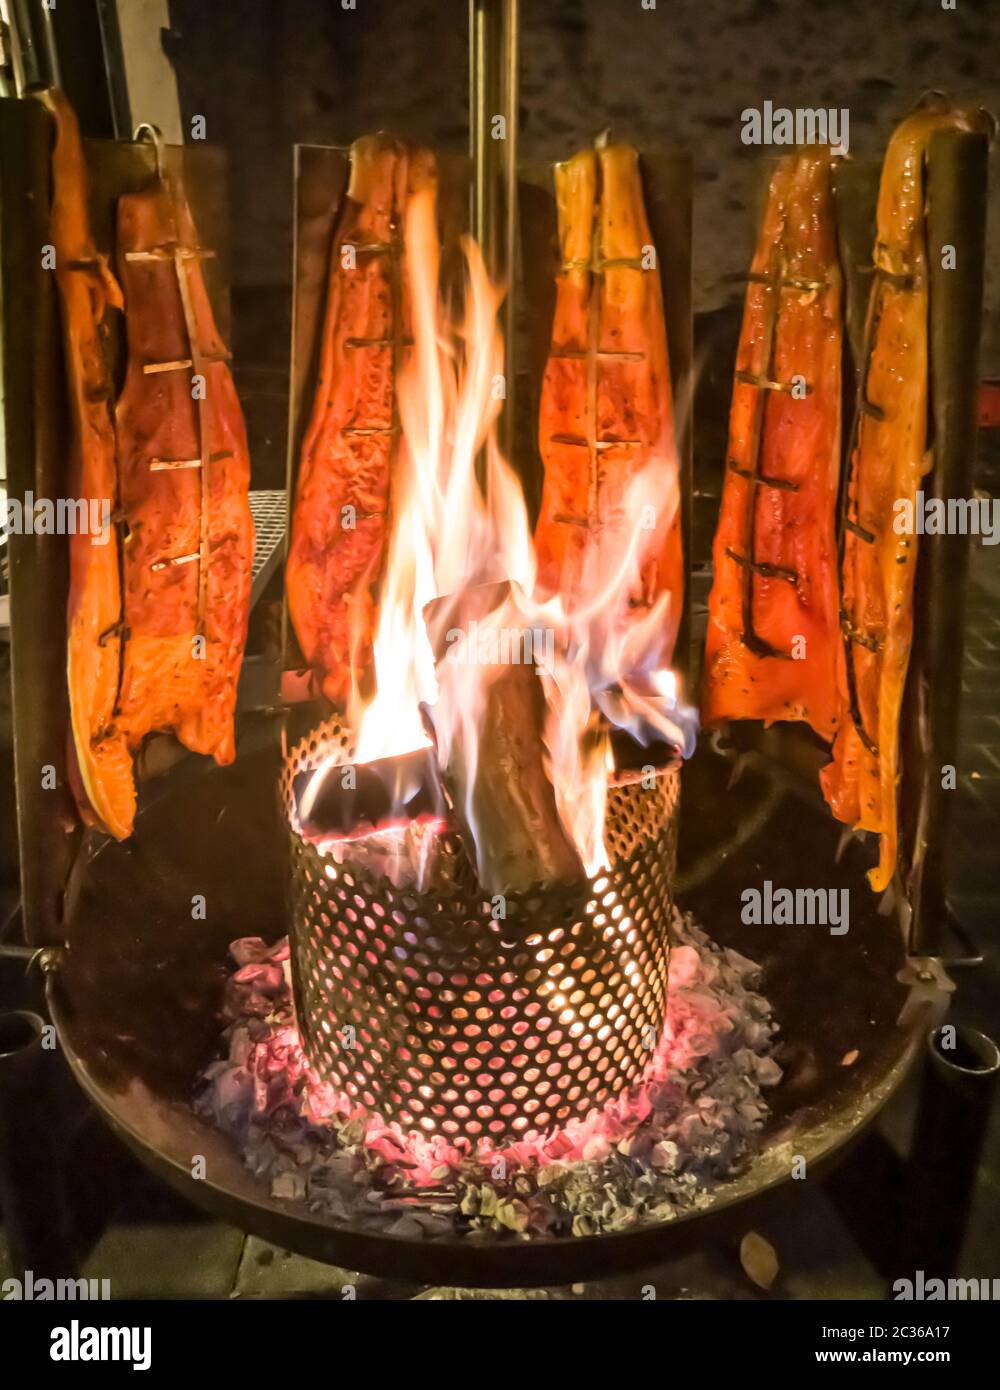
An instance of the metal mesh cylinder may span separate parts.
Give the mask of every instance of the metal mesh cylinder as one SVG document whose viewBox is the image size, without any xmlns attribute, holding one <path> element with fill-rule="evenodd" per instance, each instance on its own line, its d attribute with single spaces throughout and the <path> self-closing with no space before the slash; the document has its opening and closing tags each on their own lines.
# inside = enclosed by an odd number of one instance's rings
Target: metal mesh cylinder
<svg viewBox="0 0 1000 1390">
<path fill-rule="evenodd" d="M 288 753 L 281 788 L 289 825 L 292 866 L 291 960 L 298 1023 L 307 1057 L 319 1076 L 358 1103 L 409 1130 L 493 1145 L 563 1125 L 641 1080 L 663 1023 L 666 1001 L 671 889 L 676 849 L 679 771 L 675 768 L 609 788 L 605 835 L 611 866 L 577 890 L 545 888 L 493 902 L 485 901 L 457 835 L 438 833 L 430 882 L 423 889 L 399 884 L 365 864 L 323 852 L 300 834 L 293 779 L 329 760 L 349 762 L 350 734 L 332 718 Z"/>
</svg>

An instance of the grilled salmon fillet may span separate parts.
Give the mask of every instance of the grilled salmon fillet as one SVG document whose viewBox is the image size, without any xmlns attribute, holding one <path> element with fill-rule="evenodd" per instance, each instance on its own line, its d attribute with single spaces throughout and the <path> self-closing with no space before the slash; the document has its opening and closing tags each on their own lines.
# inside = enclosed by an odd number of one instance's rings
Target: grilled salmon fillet
<svg viewBox="0 0 1000 1390">
<path fill-rule="evenodd" d="M 973 129 L 974 119 L 939 102 L 915 111 L 896 128 L 885 155 L 878 199 L 873 281 L 867 323 L 869 355 L 864 387 L 865 408 L 860 414 L 848 485 L 848 526 L 843 535 L 841 581 L 848 658 L 840 721 L 831 764 L 820 773 L 823 792 L 837 819 L 880 835 L 880 861 L 868 876 L 874 890 L 883 891 L 892 880 L 897 857 L 897 803 L 899 722 L 912 638 L 912 605 L 918 537 L 896 531 L 897 504 L 907 500 L 912 515 L 918 489 L 932 462 L 928 454 L 928 275 L 925 218 L 925 159 L 930 135 L 943 128 Z"/>
<path fill-rule="evenodd" d="M 409 195 L 436 182 L 433 156 L 377 136 L 360 138 L 352 147 L 349 184 L 332 239 L 329 281 L 317 388 L 310 422 L 302 447 L 286 573 L 286 588 L 293 627 L 306 662 L 318 673 L 324 694 L 335 703 L 344 705 L 370 672 L 378 586 L 385 556 L 392 469 L 399 434 L 394 390 L 408 318 L 402 251 L 403 218 Z"/>
<path fill-rule="evenodd" d="M 42 98 L 56 121 L 52 160 L 51 240 L 56 252 L 56 281 L 61 312 L 69 402 L 70 448 L 67 471 L 67 495 L 100 503 L 108 515 L 117 506 L 118 494 L 111 377 L 105 354 L 104 320 L 109 308 L 122 308 L 122 293 L 104 258 L 98 254 L 90 229 L 85 160 L 76 116 L 62 92 L 49 91 Z M 130 832 L 135 811 L 135 792 L 126 734 L 116 715 L 122 653 L 119 558 L 114 531 L 98 536 L 77 532 L 69 537 L 70 574 L 67 669 L 72 742 L 70 780 L 86 817 L 121 839 Z"/>
<path fill-rule="evenodd" d="M 180 187 L 161 184 L 119 200 L 117 229 L 121 287 L 96 249 L 89 226 L 85 162 L 76 117 L 62 93 L 50 91 L 43 98 L 55 117 L 56 137 L 52 160 L 52 235 L 62 316 L 72 438 L 67 487 L 71 496 L 99 503 L 113 522 L 101 536 L 71 534 L 67 669 L 72 735 L 70 779 L 83 819 L 122 840 L 132 832 L 136 803 L 132 754 L 152 730 L 173 731 L 187 747 L 226 763 L 234 756 L 233 719 L 236 687 L 247 626 L 254 532 L 248 503 L 249 461 L 242 417 L 197 260 L 195 231 Z M 110 306 L 126 310 L 128 374 L 116 408 L 104 347 L 103 321 Z"/>
<path fill-rule="evenodd" d="M 250 462 L 241 408 L 205 286 L 196 228 L 179 184 L 174 180 L 119 199 L 117 226 L 119 276 L 125 292 L 128 363 L 124 387 L 116 409 L 120 505 L 125 527 L 123 550 L 125 648 L 118 717 L 133 750 L 151 730 L 170 730 L 192 751 L 213 756 L 220 765 L 233 761 L 235 698 L 247 628 L 255 534 L 248 499 Z"/>
<path fill-rule="evenodd" d="M 539 589 L 546 594 L 562 593 L 571 603 L 598 546 L 620 551 L 627 543 L 623 508 L 630 482 L 654 459 L 665 465 L 667 486 L 655 502 L 655 526 L 631 605 L 641 613 L 665 593 L 671 596 L 656 664 L 669 664 L 683 600 L 683 560 L 679 506 L 679 470 L 674 428 L 672 392 L 661 285 L 644 200 L 637 150 L 624 144 L 580 152 L 555 168 L 555 182 L 561 259 L 550 351 L 543 379 L 538 438 L 545 473 L 542 501 L 535 534 Z"/>
<path fill-rule="evenodd" d="M 829 152 L 812 151 L 783 158 L 772 177 L 746 298 L 733 389 L 725 481 L 713 551 L 714 581 L 710 597 L 701 711 L 706 726 L 727 719 L 804 720 L 821 736 L 831 740 L 837 727 L 843 654 L 838 615 L 836 513 L 840 469 L 842 324 L 841 291 Z"/>
</svg>

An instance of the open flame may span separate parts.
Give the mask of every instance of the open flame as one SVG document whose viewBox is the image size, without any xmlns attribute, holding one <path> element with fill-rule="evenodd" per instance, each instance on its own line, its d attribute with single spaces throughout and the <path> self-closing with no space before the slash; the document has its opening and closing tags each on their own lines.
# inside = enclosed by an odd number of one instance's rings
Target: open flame
<svg viewBox="0 0 1000 1390">
<path fill-rule="evenodd" d="M 450 331 L 439 288 L 440 255 L 432 188 L 413 194 L 406 214 L 406 270 L 414 345 L 396 388 L 402 432 L 394 486 L 394 512 L 374 646 L 376 694 L 366 703 L 358 696 L 348 718 L 357 732 L 356 763 L 405 754 L 430 743 L 421 709 L 431 709 L 440 762 L 446 762 L 453 741 L 460 738 L 471 785 L 482 728 L 486 692 L 500 669 L 495 660 L 441 660 L 441 634 L 429 632 L 426 611 L 435 600 L 448 599 L 450 611 L 462 611 L 461 597 L 478 586 L 510 581 L 506 598 L 477 621 L 476 642 L 500 650 L 509 631 L 544 634 L 530 652 L 545 690 L 547 766 L 561 820 L 590 875 L 609 864 L 603 836 L 608 775 L 614 768 L 608 725 L 618 725 L 643 743 L 662 738 L 689 755 L 696 734 L 696 715 L 678 701 L 675 678 L 664 666 L 677 624 L 669 593 L 637 611 L 630 606 L 641 587 L 642 565 L 658 530 L 670 522 L 678 505 L 676 460 L 656 457 L 631 481 L 618 515 L 597 534 L 569 591 L 552 596 L 537 592 L 532 536 L 520 482 L 497 448 L 494 426 L 503 400 L 503 346 L 496 319 L 503 292 L 492 285 L 474 240 L 464 242 L 467 281 L 463 322 L 457 334 Z M 477 458 L 486 453 L 485 489 L 477 477 Z M 476 834 L 471 805 L 466 816 Z"/>
</svg>

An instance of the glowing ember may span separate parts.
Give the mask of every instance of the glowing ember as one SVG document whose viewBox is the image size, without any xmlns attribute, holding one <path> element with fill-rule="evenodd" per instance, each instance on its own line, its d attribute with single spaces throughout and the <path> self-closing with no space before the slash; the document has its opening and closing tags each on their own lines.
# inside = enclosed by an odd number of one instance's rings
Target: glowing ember
<svg viewBox="0 0 1000 1390">
<path fill-rule="evenodd" d="M 677 916 L 667 1023 L 644 1084 L 546 1137 L 531 1134 L 498 1150 L 485 1141 L 473 1156 L 441 1137 L 407 1133 L 358 1108 L 318 1081 L 305 1060 L 294 1023 L 287 977 L 288 946 L 251 939 L 235 942 L 230 950 L 239 967 L 227 986 L 227 1056 L 207 1068 L 196 1105 L 239 1144 L 249 1169 L 268 1179 L 275 1197 L 300 1198 L 330 1218 L 360 1220 L 397 1235 L 515 1231 L 581 1235 L 624 1228 L 644 1219 L 663 1219 L 700 1200 L 706 1186 L 741 1170 L 751 1161 L 768 1111 L 761 1091 L 781 1078 L 771 1054 L 774 1026 L 767 1001 L 755 992 L 758 969 L 738 953 L 714 946 L 690 920 Z"/>
</svg>

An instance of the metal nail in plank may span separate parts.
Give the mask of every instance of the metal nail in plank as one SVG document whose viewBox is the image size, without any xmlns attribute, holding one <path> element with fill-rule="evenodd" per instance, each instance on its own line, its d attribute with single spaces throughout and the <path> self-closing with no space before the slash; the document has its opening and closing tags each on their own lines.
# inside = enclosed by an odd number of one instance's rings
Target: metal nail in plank
<svg viewBox="0 0 1000 1390">
<path fill-rule="evenodd" d="M 589 441 L 582 437 L 565 434 L 555 434 L 550 437 L 550 443 L 564 444 L 576 447 L 590 447 Z M 605 449 L 615 447 L 640 447 L 644 441 L 638 440 L 615 440 L 602 439 L 594 441 L 596 449 Z"/>
<path fill-rule="evenodd" d="M 875 535 L 855 521 L 849 518 L 845 518 L 844 523 L 845 528 L 861 539 L 869 543 L 874 543 L 876 539 Z"/>
<path fill-rule="evenodd" d="M 789 582 L 797 582 L 798 576 L 795 570 L 761 561 L 751 561 L 745 556 L 727 547 L 725 552 L 727 556 L 740 565 L 749 569 L 754 573 L 762 577 L 773 578 L 780 578 Z"/>
<path fill-rule="evenodd" d="M 791 393 L 797 389 L 797 383 L 790 383 L 778 382 L 745 370 L 739 370 L 735 372 L 735 380 L 741 383 L 755 386 L 759 389 L 770 390 L 787 393 Z M 812 394 L 813 387 L 805 382 L 799 389 L 806 395 Z"/>
<path fill-rule="evenodd" d="M 125 252 L 125 261 L 130 262 L 174 262 L 178 259 L 185 260 L 205 260 L 215 258 L 216 252 L 210 249 L 160 246 L 144 251 Z"/>
<path fill-rule="evenodd" d="M 741 467 L 732 460 L 727 465 L 731 472 L 749 481 L 754 485 L 795 492 L 800 491 L 800 484 L 789 480 L 760 474 L 754 474 L 752 470 Z"/>
<path fill-rule="evenodd" d="M 158 572 L 167 569 L 171 567 L 184 565 L 200 560 L 200 551 L 196 551 L 185 555 L 158 561 L 152 563 L 150 567 L 153 572 Z"/>
<path fill-rule="evenodd" d="M 143 364 L 143 374 L 150 375 L 192 368 L 193 364 L 191 359 L 183 359 L 175 361 Z"/>
</svg>

